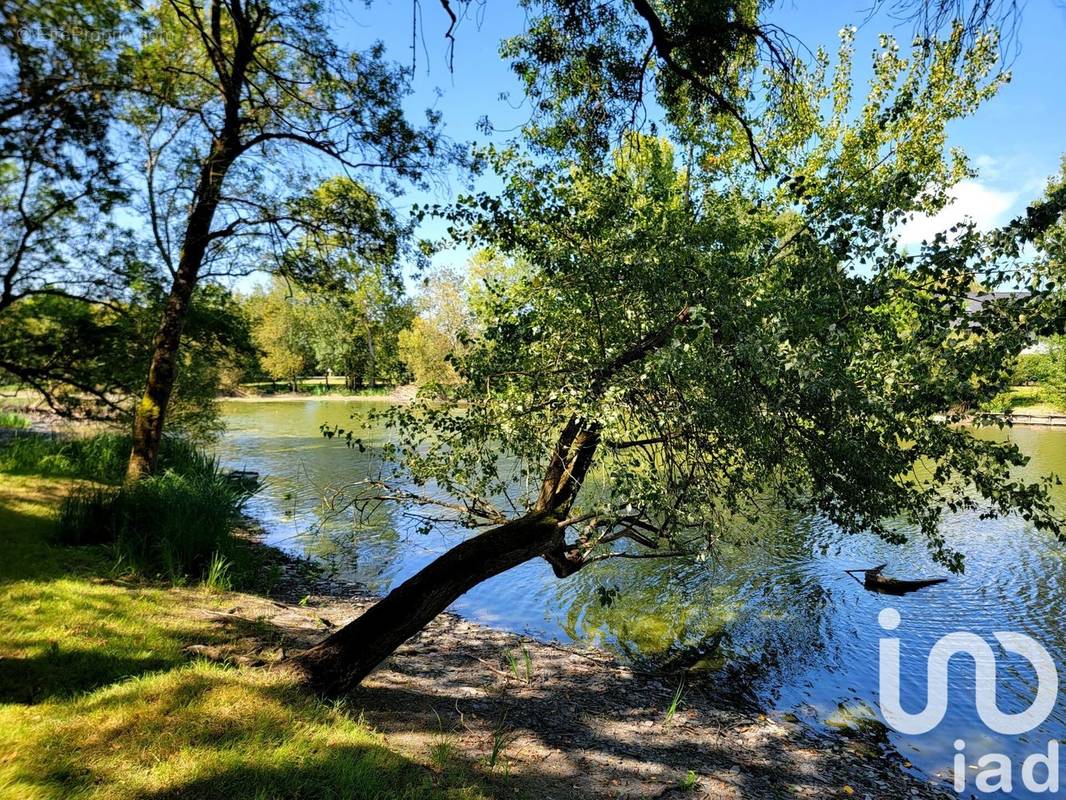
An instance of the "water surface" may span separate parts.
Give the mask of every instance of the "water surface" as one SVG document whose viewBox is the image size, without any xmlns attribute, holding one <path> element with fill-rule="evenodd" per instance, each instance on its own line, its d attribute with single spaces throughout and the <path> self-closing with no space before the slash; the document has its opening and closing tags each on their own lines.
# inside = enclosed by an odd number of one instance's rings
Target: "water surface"
<svg viewBox="0 0 1066 800">
<path fill-rule="evenodd" d="M 631 660 L 693 664 L 710 682 L 740 672 L 762 704 L 821 726 L 846 726 L 876 732 L 878 686 L 878 612 L 889 605 L 899 611 L 904 622 L 894 634 L 903 640 L 903 699 L 909 712 L 925 701 L 926 655 L 936 639 L 954 630 L 974 631 L 994 645 L 993 631 L 1018 631 L 1034 637 L 1048 649 L 1066 678 L 1066 549 L 1018 518 L 984 520 L 963 513 L 944 524 L 947 541 L 967 554 L 966 573 L 943 584 L 900 598 L 868 593 L 842 570 L 888 562 L 887 573 L 909 578 L 942 575 L 919 541 L 897 548 L 868 535 L 846 535 L 817 517 L 771 516 L 744 532 L 714 560 L 696 564 L 628 560 L 596 564 L 561 582 L 543 561 L 530 562 L 482 584 L 455 603 L 453 610 L 471 619 L 547 639 L 595 643 Z M 365 437 L 365 454 L 320 437 L 320 424 L 352 426 L 350 415 L 364 416 L 374 403 L 307 400 L 225 404 L 228 431 L 219 445 L 220 456 L 231 467 L 258 471 L 266 479 L 263 491 L 253 499 L 250 511 L 265 524 L 271 543 L 316 560 L 376 592 L 385 592 L 467 534 L 460 529 L 419 533 L 417 522 L 383 506 L 368 525 L 355 525 L 350 514 L 325 512 L 321 498 L 342 483 L 359 480 L 379 470 L 374 444 L 386 434 L 380 429 Z M 1035 732 L 1006 738 L 986 730 L 975 711 L 973 665 L 966 657 L 953 658 L 948 716 L 934 731 L 919 737 L 882 732 L 914 768 L 928 774 L 950 775 L 955 739 L 965 739 L 971 763 L 987 752 L 1001 752 L 1015 760 L 1013 798 L 1048 797 L 1027 793 L 1020 785 L 1021 760 L 1054 739 L 1066 739 L 1066 692 L 1049 718 Z M 1009 434 L 1031 458 L 1026 474 L 1066 473 L 1066 429 L 1018 427 Z M 999 651 L 998 701 L 1002 711 L 1024 710 L 1035 694 L 1035 675 L 1024 660 Z M 1066 510 L 1066 493 L 1060 486 L 1057 501 Z M 972 769 L 965 797 L 975 794 Z"/>
</svg>

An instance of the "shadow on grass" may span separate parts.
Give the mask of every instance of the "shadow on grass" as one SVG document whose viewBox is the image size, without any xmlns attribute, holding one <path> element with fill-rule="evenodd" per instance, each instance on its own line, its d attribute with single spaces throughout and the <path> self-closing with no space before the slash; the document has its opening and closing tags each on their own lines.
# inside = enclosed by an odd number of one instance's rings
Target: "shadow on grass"
<svg viewBox="0 0 1066 800">
<path fill-rule="evenodd" d="M 0 544 L 0 586 L 13 581 L 38 581 L 74 574 L 101 574 L 107 569 L 107 559 L 103 548 L 57 548 L 50 543 L 55 529 L 54 516 L 69 488 L 69 482 L 51 479 L 15 477 L 0 473 L 0 531 L 4 532 Z"/>
<path fill-rule="evenodd" d="M 56 648 L 34 656 L 17 658 L 0 657 L 0 703 L 34 704 L 50 697 L 74 695 L 130 677 L 172 666 L 174 662 L 170 659 L 153 657 L 122 657 L 93 650 L 62 651 Z"/>
<path fill-rule="evenodd" d="M 0 766 L 0 785 L 40 797 L 203 798 L 238 800 L 261 798 L 449 798 L 471 800 L 485 796 L 468 781 L 441 777 L 390 750 L 383 739 L 341 708 L 313 700 L 283 674 L 262 670 L 238 670 L 200 662 L 183 668 L 131 680 L 71 701 L 54 701 L 38 707 L 42 713 L 25 713 L 10 726 L 20 741 L 18 759 Z"/>
</svg>

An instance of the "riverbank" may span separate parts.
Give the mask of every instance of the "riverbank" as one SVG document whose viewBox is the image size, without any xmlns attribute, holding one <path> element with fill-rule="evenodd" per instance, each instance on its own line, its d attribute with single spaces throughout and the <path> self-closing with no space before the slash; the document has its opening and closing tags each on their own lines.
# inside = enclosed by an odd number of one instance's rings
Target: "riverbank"
<svg viewBox="0 0 1066 800">
<path fill-rule="evenodd" d="M 349 696 L 349 702 L 402 753 L 416 760 L 432 761 L 443 752 L 467 765 L 493 764 L 505 771 L 514 789 L 541 798 L 597 798 L 698 797 L 724 799 L 793 797 L 954 798 L 943 782 L 918 776 L 904 757 L 887 746 L 877 725 L 863 725 L 836 733 L 817 731 L 788 714 L 766 714 L 739 693 L 729 680 L 688 679 L 682 674 L 636 670 L 600 650 L 546 642 L 488 627 L 446 612 L 401 648 Z M 226 611 L 227 615 L 270 622 L 281 642 L 278 654 L 307 647 L 359 615 L 378 599 L 355 587 L 325 578 L 306 563 L 274 550 L 286 566 L 270 605 L 246 597 Z M 259 664 L 278 655 L 260 651 L 250 657 Z M 237 653 L 218 650 L 212 658 L 231 659 Z"/>
<path fill-rule="evenodd" d="M 402 404 L 410 402 L 417 392 L 417 387 L 410 385 L 394 387 L 385 392 L 351 393 L 336 392 L 332 393 L 291 392 L 291 391 L 261 394 L 225 395 L 218 398 L 221 402 L 248 403 L 307 401 L 350 402 L 369 402 Z"/>
<path fill-rule="evenodd" d="M 726 687 L 707 682 L 684 684 L 680 676 L 640 672 L 619 663 L 601 651 L 554 645 L 495 630 L 446 613 L 404 646 L 350 695 L 350 701 L 395 748 L 415 759 L 431 759 L 442 750 L 468 764 L 500 764 L 516 788 L 541 798 L 698 797 L 722 799 L 794 797 L 952 798 L 944 785 L 907 774 L 905 759 L 859 731 L 839 735 L 819 733 L 785 716 L 773 717 L 736 701 Z M 238 616 L 259 615 L 271 622 L 291 648 L 306 646 L 359 615 L 373 599 L 312 596 L 299 607 L 260 608 L 239 604 L 229 611 Z"/>
<path fill-rule="evenodd" d="M 318 575 L 304 563 L 265 546 L 281 577 L 261 594 L 164 587 L 120 575 L 101 548 L 60 548 L 48 543 L 52 512 L 69 481 L 5 476 L 0 509 L 9 536 L 3 543 L 0 599 L 9 611 L 0 635 L 0 797 L 36 798 L 221 797 L 483 798 L 668 797 L 754 798 L 850 796 L 876 798 L 951 796 L 904 771 L 905 761 L 860 734 L 826 736 L 785 718 L 768 717 L 710 682 L 680 686 L 680 676 L 637 672 L 600 652 L 543 643 L 444 615 L 403 647 L 340 705 L 317 703 L 272 665 L 360 614 L 374 599 Z"/>
<path fill-rule="evenodd" d="M 54 511 L 72 484 L 71 480 L 4 474 L 0 476 L 0 620 L 0 798 L 15 800 L 134 800 L 176 798 L 248 800 L 266 798 L 390 798 L 480 800 L 499 795 L 497 784 L 457 765 L 438 769 L 403 755 L 348 704 L 323 703 L 310 696 L 285 672 L 239 665 L 239 659 L 208 660 L 200 653 L 235 647 L 252 653 L 278 649 L 274 626 L 255 615 L 243 617 L 225 612 L 237 601 L 272 608 L 272 601 L 254 595 L 215 593 L 192 587 L 169 587 L 126 574 L 104 546 L 62 547 L 53 545 Z"/>
</svg>

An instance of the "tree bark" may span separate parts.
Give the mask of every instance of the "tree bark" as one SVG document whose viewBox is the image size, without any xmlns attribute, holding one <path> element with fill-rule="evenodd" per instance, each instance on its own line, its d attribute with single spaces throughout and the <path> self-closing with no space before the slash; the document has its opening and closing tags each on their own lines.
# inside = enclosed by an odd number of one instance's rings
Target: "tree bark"
<svg viewBox="0 0 1066 800">
<path fill-rule="evenodd" d="M 536 503 L 528 514 L 467 540 L 442 555 L 367 610 L 362 615 L 315 646 L 287 661 L 315 691 L 328 695 L 339 695 L 357 686 L 363 678 L 410 637 L 419 632 L 461 595 L 485 580 L 532 559 L 542 557 L 551 565 L 557 578 L 572 575 L 588 563 L 577 547 L 569 546 L 565 540 L 565 526 L 558 521 L 566 519 L 596 455 L 601 435 L 600 423 L 574 414 L 562 429 L 549 459 Z M 691 312 L 687 304 L 663 326 L 652 331 L 592 374 L 591 393 L 600 397 L 612 376 L 669 343 L 674 329 L 690 320 Z"/>
<path fill-rule="evenodd" d="M 409 638 L 421 630 L 458 598 L 474 586 L 531 559 L 545 555 L 562 544 L 563 533 L 555 516 L 542 512 L 534 512 L 473 537 L 452 548 L 392 591 L 351 623 L 341 628 L 322 642 L 288 662 L 316 692 L 334 697 L 352 689 L 369 673 Z"/>
<path fill-rule="evenodd" d="M 231 146 L 222 141 L 216 141 L 209 156 L 203 163 L 197 185 L 194 204 L 190 212 L 178 265 L 154 343 L 145 392 L 136 409 L 133 433 L 133 444 L 127 471 L 127 479 L 134 480 L 155 471 L 162 436 L 165 416 L 177 376 L 177 362 L 182 333 L 199 273 L 210 237 L 210 232 L 225 176 L 236 155 Z"/>
</svg>

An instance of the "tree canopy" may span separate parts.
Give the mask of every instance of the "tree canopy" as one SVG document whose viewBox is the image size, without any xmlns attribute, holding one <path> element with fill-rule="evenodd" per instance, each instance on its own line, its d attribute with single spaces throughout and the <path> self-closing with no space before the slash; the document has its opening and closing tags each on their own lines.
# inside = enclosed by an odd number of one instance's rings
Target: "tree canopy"
<svg viewBox="0 0 1066 800">
<path fill-rule="evenodd" d="M 1005 386 L 1010 362 L 1036 332 L 1062 324 L 1052 261 L 1019 259 L 1021 245 L 1047 235 L 1026 219 L 986 236 L 968 225 L 939 236 L 913 255 L 902 253 L 895 234 L 907 213 L 942 208 L 951 185 L 969 172 L 963 154 L 943 155 L 944 125 L 971 111 L 1000 84 L 993 39 L 964 48 L 961 26 L 944 41 L 920 44 L 906 57 L 890 37 L 883 40 L 867 102 L 851 115 L 851 31 L 845 30 L 835 69 L 823 53 L 813 69 L 789 77 L 789 103 L 760 120 L 761 149 L 791 169 L 782 182 L 753 181 L 752 166 L 742 151 L 697 157 L 681 168 L 668 141 L 632 134 L 603 169 L 565 161 L 554 167 L 511 150 L 492 154 L 506 187 L 500 197 L 470 197 L 452 212 L 471 240 L 529 266 L 525 275 L 492 296 L 481 335 L 455 360 L 461 378 L 445 407 L 429 401 L 391 413 L 405 436 L 393 454 L 418 483 L 431 482 L 466 503 L 465 522 L 479 524 L 527 512 L 544 501 L 540 481 L 559 454 L 559 431 L 586 436 L 591 478 L 563 517 L 573 537 L 558 554 L 562 572 L 614 553 L 622 537 L 666 553 L 712 545 L 732 514 L 756 515 L 767 501 L 815 509 L 848 530 L 869 530 L 898 541 L 902 521 L 918 526 L 939 559 L 960 570 L 960 554 L 945 551 L 937 526 L 946 510 L 967 507 L 997 514 L 1019 508 L 1039 526 L 1060 529 L 1043 487 L 1018 484 L 1010 473 L 1023 459 L 1013 444 L 976 439 L 956 424 Z M 1026 294 L 991 300 L 969 315 L 964 308 L 971 285 L 1026 285 Z M 1056 189 L 1032 215 L 1054 219 L 1063 200 Z"/>
</svg>

